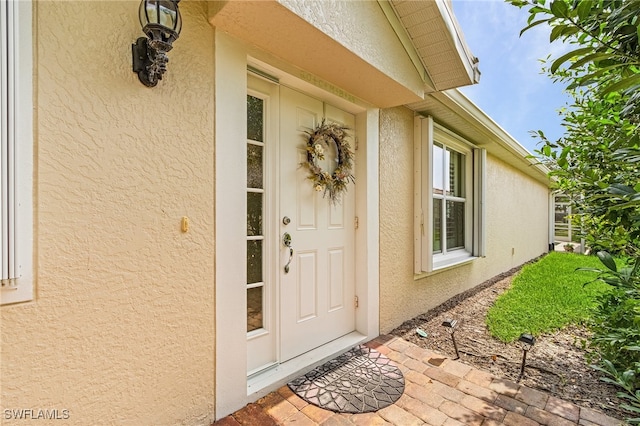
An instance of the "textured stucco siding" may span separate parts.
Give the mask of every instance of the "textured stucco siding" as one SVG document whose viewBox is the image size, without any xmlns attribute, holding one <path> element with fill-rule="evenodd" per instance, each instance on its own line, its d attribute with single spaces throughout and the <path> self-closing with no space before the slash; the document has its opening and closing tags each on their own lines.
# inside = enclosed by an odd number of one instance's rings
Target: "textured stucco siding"
<svg viewBox="0 0 640 426">
<path fill-rule="evenodd" d="M 436 306 L 459 293 L 542 254 L 546 251 L 548 242 L 548 188 L 495 157 L 487 154 L 486 189 L 486 257 L 418 280 L 414 279 L 413 266 L 414 231 L 413 226 L 413 111 L 400 107 L 381 111 L 380 124 L 380 325 L 382 333 L 388 332 L 403 322 Z"/>
<path fill-rule="evenodd" d="M 503 161 L 488 155 L 486 173 L 486 250 L 488 263 L 486 267 L 491 274 L 495 275 L 522 264 L 548 251 L 549 237 L 549 187 L 529 177 Z"/>
<path fill-rule="evenodd" d="M 138 20 L 138 1 L 34 1 L 35 162 L 35 200 L 36 298 L 32 303 L 1 307 L 1 409 L 67 409 L 70 417 L 62 424 L 125 424 L 138 425 L 209 424 L 214 414 L 214 303 L 213 138 L 214 122 L 213 63 L 213 31 L 206 19 L 206 4 L 194 1 L 182 2 L 183 32 L 170 53 L 167 75 L 154 89 L 144 87 L 131 70 L 131 43 L 142 34 Z M 181 216 L 188 216 L 191 226 L 187 234 L 180 231 Z M 3 411 L 3 424 L 31 424 L 6 419 Z"/>
</svg>

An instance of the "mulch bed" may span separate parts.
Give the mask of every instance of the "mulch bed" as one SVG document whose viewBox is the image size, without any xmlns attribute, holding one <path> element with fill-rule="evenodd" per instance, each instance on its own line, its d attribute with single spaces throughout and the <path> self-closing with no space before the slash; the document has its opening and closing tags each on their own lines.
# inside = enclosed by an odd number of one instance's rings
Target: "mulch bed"
<svg viewBox="0 0 640 426">
<path fill-rule="evenodd" d="M 425 348 L 453 357 L 455 353 L 450 335 L 441 324 L 446 319 L 452 318 L 459 321 L 455 334 L 461 361 L 491 373 L 497 377 L 517 381 L 519 377 L 523 352 L 518 343 L 504 344 L 490 335 L 485 322 L 486 313 L 498 296 L 509 288 L 513 277 L 520 270 L 519 266 L 447 301 L 439 306 L 405 322 L 390 333 Z M 590 335 L 586 327 L 570 326 L 561 330 L 537 337 L 535 345 L 528 353 L 525 373 L 519 382 L 531 388 L 537 389 L 584 407 L 596 409 L 610 416 L 622 419 L 628 416 L 617 407 L 621 401 L 615 396 L 619 389 L 600 380 L 602 374 L 592 369 L 585 358 Z M 415 332 L 418 327 L 429 333 L 425 339 Z"/>
</svg>

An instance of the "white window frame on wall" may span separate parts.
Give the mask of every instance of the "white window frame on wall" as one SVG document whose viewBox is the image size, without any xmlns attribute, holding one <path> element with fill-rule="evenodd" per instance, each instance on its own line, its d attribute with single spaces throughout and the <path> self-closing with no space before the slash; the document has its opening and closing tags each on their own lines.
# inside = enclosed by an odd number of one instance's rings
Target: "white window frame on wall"
<svg viewBox="0 0 640 426">
<path fill-rule="evenodd" d="M 33 131 L 32 112 L 33 100 L 32 75 L 32 2 L 20 0 L 3 0 L 0 4 L 0 135 L 1 154 L 0 177 L 1 218 L 0 235 L 1 281 L 0 304 L 8 304 L 34 300 L 33 269 Z"/>
<path fill-rule="evenodd" d="M 484 194 L 486 151 L 475 146 L 449 130 L 435 123 L 431 117 L 416 116 L 414 123 L 414 273 L 419 275 L 449 268 L 485 255 L 484 220 L 485 215 Z M 465 190 L 464 197 L 453 197 L 457 201 L 465 201 L 465 214 L 464 247 L 449 251 L 445 249 L 440 253 L 433 253 L 433 208 L 434 204 L 433 179 L 434 162 L 433 153 L 434 142 L 465 155 Z M 442 221 L 447 221 L 443 214 Z M 442 234 L 445 241 L 447 236 Z"/>
</svg>

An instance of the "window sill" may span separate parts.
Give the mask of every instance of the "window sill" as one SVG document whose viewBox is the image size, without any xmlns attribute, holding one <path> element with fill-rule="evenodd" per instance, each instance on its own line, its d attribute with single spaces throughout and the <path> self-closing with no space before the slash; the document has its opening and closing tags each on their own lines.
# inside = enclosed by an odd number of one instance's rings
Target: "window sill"
<svg viewBox="0 0 640 426">
<path fill-rule="evenodd" d="M 414 275 L 414 280 L 418 280 L 430 276 L 470 263 L 479 258 L 465 251 L 461 251 L 460 253 L 451 254 L 446 256 L 440 256 L 434 257 L 433 268 L 432 272 L 424 272 Z"/>
</svg>

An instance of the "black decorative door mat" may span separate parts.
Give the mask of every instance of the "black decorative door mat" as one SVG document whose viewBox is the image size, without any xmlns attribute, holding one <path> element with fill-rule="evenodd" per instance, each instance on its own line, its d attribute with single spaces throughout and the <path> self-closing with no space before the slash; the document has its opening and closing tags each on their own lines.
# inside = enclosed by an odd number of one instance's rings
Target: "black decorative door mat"
<svg viewBox="0 0 640 426">
<path fill-rule="evenodd" d="M 401 371 L 385 356 L 373 349 L 360 345 L 333 359 L 288 383 L 291 390 L 309 403 L 328 410 L 341 413 L 363 413 L 376 411 L 392 404 L 398 400 L 404 391 L 404 378 Z"/>
</svg>

